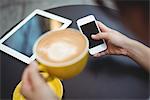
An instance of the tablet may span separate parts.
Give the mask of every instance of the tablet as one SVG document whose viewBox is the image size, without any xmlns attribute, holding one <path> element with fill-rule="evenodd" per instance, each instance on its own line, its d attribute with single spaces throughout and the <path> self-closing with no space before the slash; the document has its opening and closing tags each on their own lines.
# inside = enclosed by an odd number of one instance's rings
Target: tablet
<svg viewBox="0 0 150 100">
<path fill-rule="evenodd" d="M 34 11 L 27 17 L 23 20 L 11 30 L 0 40 L 0 50 L 22 61 L 28 64 L 34 60 L 35 60 L 35 56 L 33 53 L 32 49 L 35 42 L 41 35 L 48 31 L 60 29 L 64 29 L 68 27 L 72 22 L 71 20 L 64 18 L 54 14 L 37 9 Z"/>
</svg>

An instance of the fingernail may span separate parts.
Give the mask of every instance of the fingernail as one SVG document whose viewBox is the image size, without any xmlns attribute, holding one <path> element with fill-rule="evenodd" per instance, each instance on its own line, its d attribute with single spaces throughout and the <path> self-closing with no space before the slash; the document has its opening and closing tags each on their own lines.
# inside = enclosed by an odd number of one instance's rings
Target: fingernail
<svg viewBox="0 0 150 100">
<path fill-rule="evenodd" d="M 33 62 L 32 61 L 30 65 L 35 68 L 37 68 L 37 63 L 38 62 L 34 61 Z"/>
<path fill-rule="evenodd" d="M 36 61 L 34 61 L 30 63 L 33 65 L 37 65 Z"/>
<path fill-rule="evenodd" d="M 95 35 L 91 35 L 92 38 L 96 36 Z"/>
<path fill-rule="evenodd" d="M 95 57 L 97 57 L 97 54 L 92 55 Z"/>
<path fill-rule="evenodd" d="M 94 55 L 92 56 L 96 57 L 98 56 Z"/>
</svg>

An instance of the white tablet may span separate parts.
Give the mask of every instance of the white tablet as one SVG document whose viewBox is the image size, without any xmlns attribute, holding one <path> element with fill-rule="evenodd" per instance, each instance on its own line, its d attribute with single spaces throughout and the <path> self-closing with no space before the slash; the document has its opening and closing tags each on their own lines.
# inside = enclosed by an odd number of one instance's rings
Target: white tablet
<svg viewBox="0 0 150 100">
<path fill-rule="evenodd" d="M 48 31 L 59 29 L 64 29 L 68 27 L 72 22 L 71 20 L 64 18 L 54 14 L 50 13 L 38 9 L 34 11 L 27 17 L 17 25 L 4 36 L 0 41 L 0 50 L 1 50 L 6 53 L 28 64 L 34 60 L 35 60 L 35 56 L 32 51 L 33 46 L 36 40 L 43 34 Z"/>
</svg>

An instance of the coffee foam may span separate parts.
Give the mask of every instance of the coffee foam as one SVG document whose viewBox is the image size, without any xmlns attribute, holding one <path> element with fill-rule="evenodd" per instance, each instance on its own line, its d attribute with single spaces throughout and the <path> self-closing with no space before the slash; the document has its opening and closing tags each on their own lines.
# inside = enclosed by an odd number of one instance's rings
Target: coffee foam
<svg viewBox="0 0 150 100">
<path fill-rule="evenodd" d="M 37 54 L 38 56 L 38 60 L 45 62 L 43 63 L 47 62 L 47 64 L 52 64 L 54 65 L 69 62 L 72 60 L 73 60 L 79 56 L 84 52 L 88 50 L 87 41 L 83 35 L 78 31 L 71 29 L 66 29 L 68 30 L 63 30 L 56 32 L 50 32 L 44 36 L 43 35 L 43 39 L 41 39 L 36 47 Z"/>
<path fill-rule="evenodd" d="M 51 59 L 55 61 L 62 61 L 70 57 L 71 56 L 75 55 L 77 52 L 77 47 L 67 42 L 63 41 L 58 41 L 58 42 L 51 44 L 48 49 L 48 55 L 49 59 Z"/>
</svg>

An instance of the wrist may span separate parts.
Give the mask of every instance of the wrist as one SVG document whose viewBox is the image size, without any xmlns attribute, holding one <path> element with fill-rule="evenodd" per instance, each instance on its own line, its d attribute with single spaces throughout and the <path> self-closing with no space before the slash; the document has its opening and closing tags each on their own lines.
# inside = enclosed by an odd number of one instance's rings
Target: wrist
<svg viewBox="0 0 150 100">
<path fill-rule="evenodd" d="M 135 47 L 137 44 L 135 40 L 129 38 L 128 37 L 126 41 L 125 39 L 124 48 L 126 50 L 127 54 L 126 55 L 130 57 L 132 57 L 132 52 L 134 51 Z"/>
<path fill-rule="evenodd" d="M 129 56 L 131 58 L 146 69 L 148 69 L 149 71 L 150 66 L 148 61 L 150 57 L 149 53 L 150 55 L 150 48 L 135 40 L 130 39 L 130 40 L 127 41 L 125 45 L 125 48 L 124 48 L 127 52 L 127 56 Z"/>
</svg>

